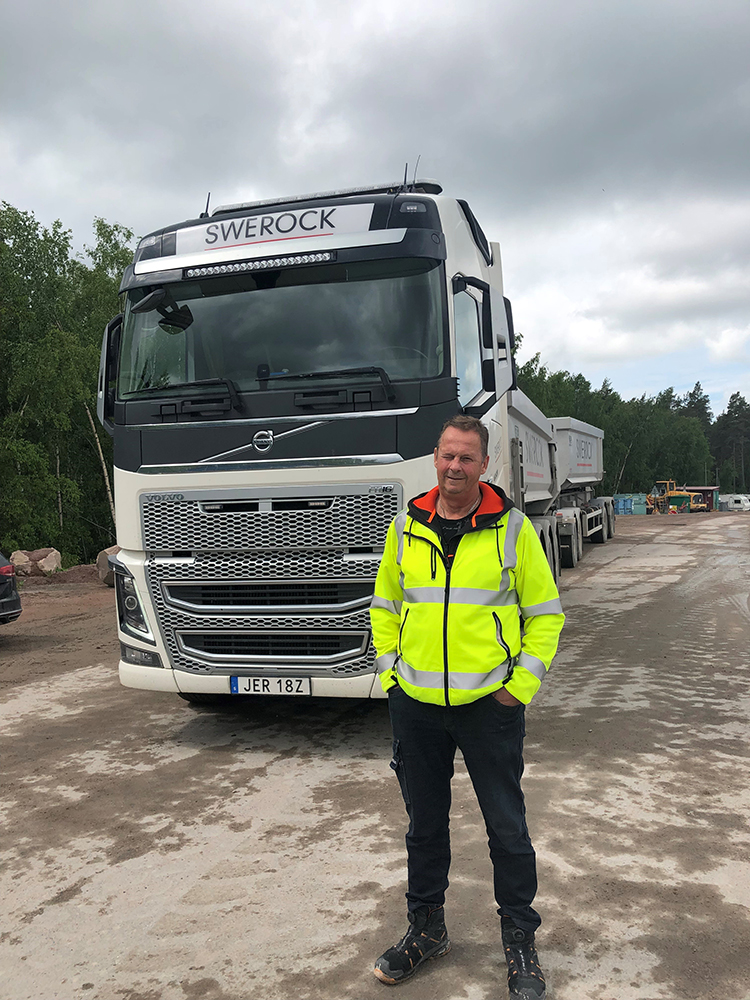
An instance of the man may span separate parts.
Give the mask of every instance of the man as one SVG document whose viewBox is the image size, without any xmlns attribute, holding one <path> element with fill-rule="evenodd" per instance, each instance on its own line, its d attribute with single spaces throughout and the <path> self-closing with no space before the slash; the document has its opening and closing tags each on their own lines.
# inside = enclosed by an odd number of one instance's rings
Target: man
<svg viewBox="0 0 750 1000">
<path fill-rule="evenodd" d="M 450 860 L 449 824 L 450 788 L 456 747 L 460 747 L 486 823 L 511 996 L 542 1000 L 546 987 L 535 950 L 534 933 L 541 921 L 531 904 L 537 890 L 535 856 L 528 834 L 521 786 L 524 709 L 538 689 L 556 651 L 564 617 L 554 580 L 533 526 L 499 487 L 479 482 L 488 465 L 488 432 L 480 420 L 460 414 L 445 423 L 433 457 L 439 486 L 413 499 L 391 524 L 371 606 L 371 620 L 381 682 L 388 695 L 393 734 L 393 762 L 410 820 L 407 836 L 409 929 L 403 938 L 377 960 L 374 973 L 384 984 L 400 984 L 424 962 L 451 950 L 443 910 Z"/>
</svg>

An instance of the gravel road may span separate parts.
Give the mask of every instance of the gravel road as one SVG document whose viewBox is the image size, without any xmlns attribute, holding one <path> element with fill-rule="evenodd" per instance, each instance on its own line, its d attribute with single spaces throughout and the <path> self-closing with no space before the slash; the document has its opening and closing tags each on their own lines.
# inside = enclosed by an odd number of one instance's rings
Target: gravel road
<svg viewBox="0 0 750 1000">
<path fill-rule="evenodd" d="M 404 932 L 404 813 L 392 772 L 387 707 L 382 702 L 261 699 L 198 710 L 174 696 L 125 690 L 117 683 L 113 593 L 81 573 L 75 582 L 25 586 L 23 617 L 0 630 L 0 725 L 2 729 L 0 999 L 20 1000 L 383 1000 L 388 990 L 371 975 L 372 960 Z M 685 517 L 620 517 L 615 538 L 604 546 L 587 546 L 584 561 L 564 575 L 562 596 L 568 619 L 554 669 L 527 714 L 526 786 L 529 823 L 539 858 L 540 952 L 552 1000 L 744 1000 L 750 997 L 750 797 L 748 786 L 750 715 L 750 515 L 716 514 Z M 507 997 L 484 829 L 465 770 L 458 764 L 452 820 L 454 859 L 446 914 L 454 950 L 401 988 L 400 1000 L 502 1000 Z"/>
</svg>

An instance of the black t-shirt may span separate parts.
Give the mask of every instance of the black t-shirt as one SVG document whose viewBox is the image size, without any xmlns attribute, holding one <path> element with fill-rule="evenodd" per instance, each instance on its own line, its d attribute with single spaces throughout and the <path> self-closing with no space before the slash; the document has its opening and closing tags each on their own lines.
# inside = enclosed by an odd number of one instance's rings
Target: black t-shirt
<svg viewBox="0 0 750 1000">
<path fill-rule="evenodd" d="M 432 520 L 431 525 L 441 538 L 444 552 L 452 554 L 455 550 L 458 537 L 472 527 L 472 518 L 476 512 L 472 511 L 471 513 L 460 519 L 447 519 L 442 517 L 436 513 Z"/>
</svg>

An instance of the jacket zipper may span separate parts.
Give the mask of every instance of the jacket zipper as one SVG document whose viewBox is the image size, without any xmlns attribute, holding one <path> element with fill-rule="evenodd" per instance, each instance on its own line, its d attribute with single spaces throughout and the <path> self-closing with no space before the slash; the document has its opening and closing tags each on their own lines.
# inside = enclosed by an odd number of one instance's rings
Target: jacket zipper
<svg viewBox="0 0 750 1000">
<path fill-rule="evenodd" d="M 452 559 L 446 557 L 442 549 L 423 535 L 413 534 L 409 531 L 410 542 L 412 537 L 426 542 L 431 546 L 432 552 L 440 556 L 446 571 L 446 578 L 444 598 L 443 636 L 444 670 L 444 693 L 446 706 L 450 706 L 449 685 L 448 639 L 447 632 L 451 567 L 460 541 L 460 536 Z M 406 610 L 399 633 L 399 655 L 400 657 L 401 635 L 410 609 Z"/>
<path fill-rule="evenodd" d="M 450 705 L 449 686 L 448 640 L 448 620 L 450 577 L 452 563 L 446 564 L 446 580 L 444 596 L 443 648 L 444 650 L 444 690 L 446 707 Z"/>
</svg>

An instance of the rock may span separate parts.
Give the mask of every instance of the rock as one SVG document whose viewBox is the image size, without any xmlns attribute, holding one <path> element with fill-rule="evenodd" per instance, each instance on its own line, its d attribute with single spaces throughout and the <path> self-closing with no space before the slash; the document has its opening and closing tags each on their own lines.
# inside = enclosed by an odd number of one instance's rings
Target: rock
<svg viewBox="0 0 750 1000">
<path fill-rule="evenodd" d="M 119 545 L 113 545 L 99 552 L 96 563 L 99 579 L 106 585 L 110 587 L 115 587 L 114 574 L 109 566 L 108 557 L 117 553 L 121 550 Z"/>
<path fill-rule="evenodd" d="M 45 556 L 40 559 L 33 560 L 45 575 L 53 573 L 61 570 L 61 555 L 59 551 L 55 549 L 50 549 Z"/>
<path fill-rule="evenodd" d="M 26 550 L 18 550 L 11 555 L 11 562 L 15 565 L 18 576 L 40 576 L 50 574 L 61 570 L 61 556 L 58 550 L 51 548 L 45 548 L 30 551 Z"/>
<path fill-rule="evenodd" d="M 15 567 L 18 576 L 31 576 L 32 563 L 27 552 L 22 550 L 18 550 L 11 553 L 10 560 Z"/>
</svg>

